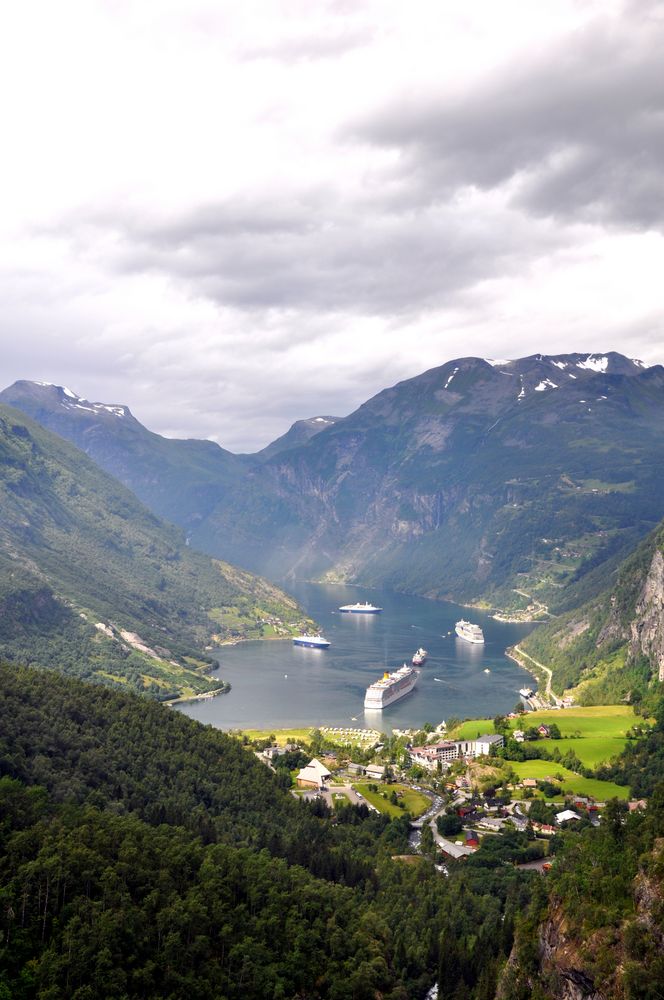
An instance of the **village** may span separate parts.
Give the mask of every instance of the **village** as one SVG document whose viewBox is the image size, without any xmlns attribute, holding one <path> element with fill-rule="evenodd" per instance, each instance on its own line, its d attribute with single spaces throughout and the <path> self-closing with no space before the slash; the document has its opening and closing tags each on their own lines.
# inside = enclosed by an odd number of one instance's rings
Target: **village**
<svg viewBox="0 0 664 1000">
<path fill-rule="evenodd" d="M 254 742 L 253 749 L 262 761 L 273 769 L 295 797 L 325 803 L 331 814 L 342 801 L 393 817 L 408 815 L 411 829 L 410 843 L 415 854 L 427 854 L 439 862 L 439 870 L 447 873 L 447 864 L 478 855 L 487 863 L 510 863 L 546 873 L 555 859 L 556 838 L 567 828 L 599 825 L 607 802 L 616 797 L 624 813 L 645 808 L 645 800 L 628 801 L 627 789 L 591 776 L 577 754 L 569 750 L 572 739 L 579 754 L 597 752 L 595 739 L 584 748 L 581 728 L 562 735 L 557 720 L 562 714 L 553 712 L 514 714 L 493 719 L 494 732 L 468 732 L 483 721 L 466 720 L 448 738 L 446 723 L 418 731 L 395 731 L 388 737 L 371 730 L 354 730 L 331 727 L 311 731 L 311 739 L 279 742 L 275 738 Z M 632 734 L 627 710 L 606 724 L 612 731 L 605 736 L 605 756 Z M 580 708 L 572 720 L 593 733 L 598 730 L 598 712 Z M 538 721 L 546 713 L 547 722 Z"/>
</svg>

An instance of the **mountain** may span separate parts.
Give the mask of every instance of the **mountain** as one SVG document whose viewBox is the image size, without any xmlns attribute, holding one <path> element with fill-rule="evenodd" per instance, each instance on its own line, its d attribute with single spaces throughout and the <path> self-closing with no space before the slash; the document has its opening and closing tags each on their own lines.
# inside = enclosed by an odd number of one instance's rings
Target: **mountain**
<svg viewBox="0 0 664 1000">
<path fill-rule="evenodd" d="M 232 484 L 242 478 L 245 462 L 211 441 L 168 439 L 147 430 L 124 405 L 92 402 L 75 394 L 70 388 L 43 382 L 18 381 L 0 394 L 0 402 L 17 408 L 49 430 L 72 442 L 106 471 L 126 485 L 157 515 L 180 525 L 186 530 L 207 516 L 222 499 L 227 484 Z"/>
<path fill-rule="evenodd" d="M 194 495 L 181 493 L 167 515 L 186 529 L 197 548 L 276 579 L 298 576 L 345 580 L 514 609 L 534 603 L 559 611 L 579 600 L 570 591 L 584 580 L 596 593 L 603 583 L 599 567 L 612 565 L 658 523 L 664 512 L 664 370 L 610 352 L 604 355 L 574 354 L 495 361 L 463 357 L 384 390 L 347 417 L 336 421 L 305 442 L 258 458 L 223 455 L 210 476 L 209 504 L 197 504 Z M 151 487 L 136 484 L 139 476 L 118 471 L 123 461 L 135 468 L 135 453 L 119 431 L 106 438 L 114 457 L 97 444 L 98 413 L 80 409 L 46 387 L 18 383 L 0 395 L 70 437 L 73 418 L 81 422 L 89 454 L 107 468 L 111 467 L 156 511 L 154 497 L 166 492 L 157 462 Z M 46 415 L 37 413 L 37 402 L 49 396 Z M 176 460 L 162 475 L 167 484 L 175 474 Z M 179 442 L 184 452 L 193 443 Z"/>
<path fill-rule="evenodd" d="M 188 548 L 179 529 L 159 521 L 133 494 L 92 462 L 80 450 L 8 406 L 0 404 L 0 654 L 15 661 L 57 667 L 97 680 L 126 685 L 164 698 L 219 688 L 204 676 L 212 660 L 201 651 L 224 639 L 290 633 L 285 621 L 304 620 L 295 602 L 273 585 Z"/>
<path fill-rule="evenodd" d="M 295 422 L 286 433 L 257 453 L 253 456 L 263 461 L 277 454 L 306 443 L 313 437 L 330 426 L 338 422 L 340 418 L 328 416 L 317 416 L 309 418 L 302 419 Z"/>
<path fill-rule="evenodd" d="M 608 584 L 594 597 L 573 610 L 538 627 L 519 647 L 551 669 L 553 689 L 560 693 L 568 689 L 583 704 L 603 704 L 627 699 L 635 703 L 659 682 L 664 682 L 664 521 L 608 576 Z"/>
</svg>

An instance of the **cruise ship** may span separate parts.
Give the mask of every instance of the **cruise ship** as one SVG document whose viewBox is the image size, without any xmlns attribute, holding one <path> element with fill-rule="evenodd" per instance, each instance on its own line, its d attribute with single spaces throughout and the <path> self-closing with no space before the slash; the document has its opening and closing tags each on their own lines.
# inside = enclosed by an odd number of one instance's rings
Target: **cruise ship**
<svg viewBox="0 0 664 1000">
<path fill-rule="evenodd" d="M 307 647 L 310 648 L 319 648 L 321 649 L 330 647 L 330 642 L 320 635 L 301 635 L 303 636 L 294 637 L 292 641 L 294 645 Z"/>
<path fill-rule="evenodd" d="M 341 606 L 338 610 L 343 613 L 362 614 L 374 614 L 382 612 L 382 608 L 374 606 L 366 602 L 362 603 L 358 603 L 350 605 Z"/>
<path fill-rule="evenodd" d="M 455 628 L 457 636 L 471 643 L 484 643 L 484 638 L 482 630 L 478 625 L 468 622 L 462 619 L 456 623 Z"/>
<path fill-rule="evenodd" d="M 383 709 L 411 692 L 417 683 L 419 673 L 405 663 L 402 667 L 392 673 L 386 671 L 382 678 L 370 685 L 366 691 L 364 709 Z"/>
</svg>

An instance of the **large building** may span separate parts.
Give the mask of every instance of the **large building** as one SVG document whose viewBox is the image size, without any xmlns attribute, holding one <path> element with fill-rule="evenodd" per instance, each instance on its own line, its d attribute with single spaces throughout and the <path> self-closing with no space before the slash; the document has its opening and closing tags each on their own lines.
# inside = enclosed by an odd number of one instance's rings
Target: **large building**
<svg viewBox="0 0 664 1000">
<path fill-rule="evenodd" d="M 499 734 L 481 735 L 476 740 L 453 741 L 442 741 L 421 747 L 414 747 L 409 750 L 411 763 L 419 765 L 431 772 L 448 768 L 451 763 L 458 759 L 473 758 L 490 755 L 492 747 L 498 748 L 504 746 L 504 737 Z"/>
<path fill-rule="evenodd" d="M 297 778 L 297 786 L 300 788 L 311 788 L 320 790 L 324 790 L 331 775 L 329 771 L 321 762 L 314 758 L 303 768 L 299 772 Z"/>
</svg>

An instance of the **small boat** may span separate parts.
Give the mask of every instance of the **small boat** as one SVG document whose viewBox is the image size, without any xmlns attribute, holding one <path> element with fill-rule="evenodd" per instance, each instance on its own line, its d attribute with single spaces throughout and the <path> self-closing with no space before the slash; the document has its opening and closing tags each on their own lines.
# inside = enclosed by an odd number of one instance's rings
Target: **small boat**
<svg viewBox="0 0 664 1000">
<path fill-rule="evenodd" d="M 317 648 L 321 649 L 330 647 L 330 642 L 320 635 L 301 635 L 292 639 L 293 645 L 302 646 L 309 648 Z"/>
<path fill-rule="evenodd" d="M 486 674 L 488 674 L 490 673 L 490 669 L 489 668 L 485 668 L 483 672 Z"/>
<path fill-rule="evenodd" d="M 428 651 L 424 648 L 420 647 L 413 656 L 411 661 L 413 666 L 422 666 L 426 661 L 428 655 Z"/>
</svg>

